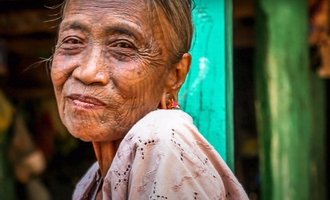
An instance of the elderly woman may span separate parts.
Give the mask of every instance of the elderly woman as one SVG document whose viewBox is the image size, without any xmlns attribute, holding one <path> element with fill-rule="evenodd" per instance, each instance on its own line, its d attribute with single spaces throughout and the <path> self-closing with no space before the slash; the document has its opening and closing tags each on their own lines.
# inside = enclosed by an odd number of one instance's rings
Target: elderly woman
<svg viewBox="0 0 330 200">
<path fill-rule="evenodd" d="M 64 3 L 62 20 L 59 28 L 58 41 L 53 57 L 51 75 L 61 120 L 72 135 L 84 141 L 92 142 L 97 160 L 77 185 L 72 199 L 111 199 L 115 200 L 128 199 L 136 200 L 153 199 L 247 199 L 245 192 L 225 163 L 194 126 L 191 117 L 179 109 L 177 102 L 178 92 L 189 70 L 191 59 L 189 52 L 192 36 L 191 7 L 190 0 L 70 0 Z"/>
</svg>

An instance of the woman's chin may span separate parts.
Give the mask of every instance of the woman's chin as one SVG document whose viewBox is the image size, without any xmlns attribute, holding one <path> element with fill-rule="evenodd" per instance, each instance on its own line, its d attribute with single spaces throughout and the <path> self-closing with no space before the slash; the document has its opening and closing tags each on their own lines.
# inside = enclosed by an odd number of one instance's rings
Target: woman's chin
<svg viewBox="0 0 330 200">
<path fill-rule="evenodd" d="M 69 131 L 73 137 L 77 138 L 85 142 L 109 142 L 117 140 L 122 138 L 122 136 L 116 134 L 106 133 L 99 132 L 95 130 L 96 131 L 85 132 L 87 131 L 82 132 L 72 131 L 69 130 Z"/>
</svg>

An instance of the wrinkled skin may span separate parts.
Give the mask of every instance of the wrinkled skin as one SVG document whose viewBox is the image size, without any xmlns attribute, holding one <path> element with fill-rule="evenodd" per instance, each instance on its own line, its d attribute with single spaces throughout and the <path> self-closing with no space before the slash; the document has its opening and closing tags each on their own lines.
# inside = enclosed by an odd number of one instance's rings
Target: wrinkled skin
<svg viewBox="0 0 330 200">
<path fill-rule="evenodd" d="M 60 26 L 57 46 L 54 54 L 51 75 L 59 110 L 60 118 L 71 134 L 85 141 L 113 141 L 123 138 L 132 125 L 145 115 L 159 106 L 162 96 L 169 91 L 173 85 L 173 72 L 169 55 L 169 46 L 166 42 L 166 29 L 160 27 L 159 23 L 166 19 L 161 15 L 157 20 L 152 18 L 142 0 L 114 0 L 110 1 L 100 0 L 96 1 L 84 0 L 72 0 L 64 13 L 64 17 Z"/>
</svg>

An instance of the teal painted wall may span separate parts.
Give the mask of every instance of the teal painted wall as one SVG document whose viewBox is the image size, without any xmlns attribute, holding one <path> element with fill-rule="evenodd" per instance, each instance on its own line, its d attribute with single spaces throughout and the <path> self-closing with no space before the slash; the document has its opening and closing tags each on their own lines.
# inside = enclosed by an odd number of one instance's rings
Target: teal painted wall
<svg viewBox="0 0 330 200">
<path fill-rule="evenodd" d="M 232 101 L 233 97 L 232 86 L 232 57 L 231 49 L 232 44 L 231 33 L 232 24 L 231 19 L 232 8 L 231 1 L 221 0 L 195 0 L 195 7 L 193 11 L 193 17 L 195 28 L 195 38 L 194 38 L 191 52 L 193 59 L 191 69 L 185 84 L 181 90 L 180 95 L 180 102 L 182 109 L 189 113 L 194 119 L 195 123 L 202 133 L 221 155 L 231 168 L 233 165 L 233 142 Z"/>
</svg>

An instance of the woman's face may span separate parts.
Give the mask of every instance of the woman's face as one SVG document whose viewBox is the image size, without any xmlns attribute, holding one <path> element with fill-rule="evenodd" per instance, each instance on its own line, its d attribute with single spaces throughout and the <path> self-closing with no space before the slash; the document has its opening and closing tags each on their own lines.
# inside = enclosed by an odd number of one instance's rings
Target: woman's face
<svg viewBox="0 0 330 200">
<path fill-rule="evenodd" d="M 60 116 L 62 121 L 72 135 L 86 141 L 111 141 L 123 138 L 132 125 L 149 112 L 157 108 L 164 90 L 165 91 L 169 67 L 167 44 L 165 39 L 166 33 L 157 22 L 165 20 L 161 15 L 157 20 L 150 18 L 150 14 L 142 0 L 99 0 L 95 1 L 85 0 L 71 0 L 65 11 L 63 20 L 60 26 L 57 46 L 54 54 L 51 75 L 57 101 Z"/>
</svg>

